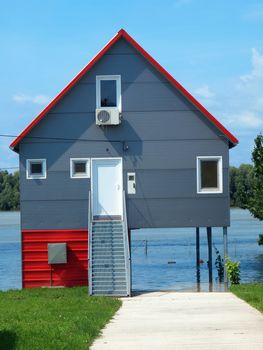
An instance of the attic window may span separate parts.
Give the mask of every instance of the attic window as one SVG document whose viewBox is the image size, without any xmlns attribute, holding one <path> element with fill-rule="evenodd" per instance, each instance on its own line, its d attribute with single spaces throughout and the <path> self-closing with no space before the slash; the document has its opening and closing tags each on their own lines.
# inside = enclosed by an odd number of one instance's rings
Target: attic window
<svg viewBox="0 0 263 350">
<path fill-rule="evenodd" d="M 222 156 L 213 156 L 207 157 L 203 156 L 199 156 L 197 159 L 197 193 L 222 193 L 223 189 L 222 188 Z"/>
<path fill-rule="evenodd" d="M 26 164 L 26 175 L 27 179 L 46 179 L 47 176 L 46 171 L 46 159 L 27 159 Z"/>
<path fill-rule="evenodd" d="M 90 162 L 89 158 L 71 158 L 70 161 L 70 177 L 73 178 L 89 178 L 90 176 Z"/>
<path fill-rule="evenodd" d="M 120 75 L 107 75 L 105 76 L 97 76 L 96 79 L 96 107 L 99 108 L 117 108 L 121 111 L 121 79 Z"/>
</svg>

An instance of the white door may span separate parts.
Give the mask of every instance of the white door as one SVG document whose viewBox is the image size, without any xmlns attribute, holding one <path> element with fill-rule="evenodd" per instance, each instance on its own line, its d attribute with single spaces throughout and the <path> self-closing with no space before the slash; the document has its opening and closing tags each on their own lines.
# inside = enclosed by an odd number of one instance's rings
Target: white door
<svg viewBox="0 0 263 350">
<path fill-rule="evenodd" d="M 122 158 L 111 158 L 109 159 L 105 158 L 103 159 L 91 159 L 92 175 L 92 211 L 94 217 L 109 217 L 122 216 L 122 192 L 123 188 L 122 169 Z"/>
</svg>

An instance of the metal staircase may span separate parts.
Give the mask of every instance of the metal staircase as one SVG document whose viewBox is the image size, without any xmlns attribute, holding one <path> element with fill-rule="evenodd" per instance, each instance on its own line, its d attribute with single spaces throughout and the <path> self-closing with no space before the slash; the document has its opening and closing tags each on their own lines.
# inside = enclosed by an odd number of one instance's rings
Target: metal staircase
<svg viewBox="0 0 263 350">
<path fill-rule="evenodd" d="M 125 196 L 123 193 L 123 216 L 122 220 L 93 220 L 91 202 L 91 198 L 90 196 L 89 213 L 89 265 L 88 269 L 89 273 L 89 295 L 96 295 L 128 296 L 131 294 L 130 279 L 130 256 L 125 200 Z"/>
</svg>

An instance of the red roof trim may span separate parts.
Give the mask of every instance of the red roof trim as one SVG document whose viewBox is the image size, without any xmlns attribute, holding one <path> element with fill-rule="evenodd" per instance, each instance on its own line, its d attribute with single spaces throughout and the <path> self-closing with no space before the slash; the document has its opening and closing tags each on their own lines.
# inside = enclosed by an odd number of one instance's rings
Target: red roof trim
<svg viewBox="0 0 263 350">
<path fill-rule="evenodd" d="M 21 133 L 15 140 L 11 143 L 10 148 L 14 149 L 18 144 L 26 135 L 50 110 L 78 81 L 86 72 L 92 68 L 95 64 L 114 44 L 117 41 L 122 37 L 124 38 L 140 52 L 146 59 L 172 83 L 187 99 L 191 102 L 228 138 L 230 142 L 234 145 L 238 143 L 238 139 L 229 131 L 204 107 L 176 80 L 149 54 L 123 29 L 121 29 L 104 47 L 74 78 L 40 113 Z"/>
</svg>

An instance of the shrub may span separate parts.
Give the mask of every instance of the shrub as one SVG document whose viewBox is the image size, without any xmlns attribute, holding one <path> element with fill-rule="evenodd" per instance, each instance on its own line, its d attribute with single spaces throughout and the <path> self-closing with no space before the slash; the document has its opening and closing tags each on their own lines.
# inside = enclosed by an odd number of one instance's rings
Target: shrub
<svg viewBox="0 0 263 350">
<path fill-rule="evenodd" d="M 235 285 L 240 283 L 240 262 L 238 261 L 234 261 L 227 257 L 225 263 L 228 275 L 229 280 L 231 285 Z"/>
<path fill-rule="evenodd" d="M 224 274 L 224 261 L 220 254 L 219 250 L 218 250 L 215 245 L 214 247 L 216 255 L 215 264 L 218 273 L 218 277 L 220 284 L 223 280 Z"/>
</svg>

